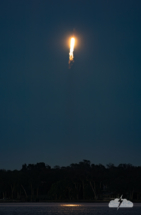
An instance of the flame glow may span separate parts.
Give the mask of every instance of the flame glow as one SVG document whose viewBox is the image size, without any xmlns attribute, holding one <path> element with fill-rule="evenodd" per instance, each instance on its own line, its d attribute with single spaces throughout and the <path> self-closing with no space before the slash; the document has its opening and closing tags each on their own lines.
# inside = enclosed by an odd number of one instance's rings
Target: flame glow
<svg viewBox="0 0 141 215">
<path fill-rule="evenodd" d="M 72 37 L 70 42 L 70 46 L 69 59 L 69 69 L 71 65 L 71 62 L 74 62 L 74 55 L 73 54 L 75 42 L 75 38 L 73 37 Z"/>
<path fill-rule="evenodd" d="M 81 205 L 73 204 L 64 204 L 60 206 L 71 207 L 77 207 Z"/>
</svg>

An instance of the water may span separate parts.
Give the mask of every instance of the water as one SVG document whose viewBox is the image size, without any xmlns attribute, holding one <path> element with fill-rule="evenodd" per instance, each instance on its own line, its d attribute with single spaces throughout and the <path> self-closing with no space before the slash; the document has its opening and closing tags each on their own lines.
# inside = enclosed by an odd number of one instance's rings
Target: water
<svg viewBox="0 0 141 215">
<path fill-rule="evenodd" d="M 141 215 L 141 204 L 134 204 L 134 208 L 119 208 L 119 210 L 118 210 L 114 208 L 109 208 L 107 203 L 87 203 L 79 204 L 73 203 L 75 204 L 59 203 L 0 203 L 0 215 L 112 215 L 116 214 L 121 215 Z"/>
</svg>

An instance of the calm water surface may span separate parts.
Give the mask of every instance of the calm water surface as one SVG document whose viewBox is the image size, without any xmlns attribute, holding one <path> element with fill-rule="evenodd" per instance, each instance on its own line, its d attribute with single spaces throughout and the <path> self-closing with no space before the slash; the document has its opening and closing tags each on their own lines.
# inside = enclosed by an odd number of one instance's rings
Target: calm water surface
<svg viewBox="0 0 141 215">
<path fill-rule="evenodd" d="M 112 215 L 116 214 L 121 215 L 141 215 L 141 204 L 134 204 L 134 208 L 120 208 L 117 212 L 117 209 L 108 207 L 108 204 L 104 203 L 90 203 L 78 204 L 56 203 L 0 203 L 0 215 Z"/>
</svg>

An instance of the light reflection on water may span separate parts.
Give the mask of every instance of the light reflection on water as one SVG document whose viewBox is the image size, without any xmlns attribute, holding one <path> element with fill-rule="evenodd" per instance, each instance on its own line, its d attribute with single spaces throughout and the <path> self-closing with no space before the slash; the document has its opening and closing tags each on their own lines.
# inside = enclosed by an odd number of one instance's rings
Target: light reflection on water
<svg viewBox="0 0 141 215">
<path fill-rule="evenodd" d="M 66 207 L 78 207 L 82 205 L 74 204 L 62 204 L 59 206 Z"/>
<path fill-rule="evenodd" d="M 134 204 L 134 208 L 119 208 L 118 212 L 117 209 L 108 207 L 108 203 L 76 203 L 48 203 L 0 203 L 0 215 L 113 215 L 118 213 L 118 215 L 141 215 L 141 204 Z"/>
</svg>

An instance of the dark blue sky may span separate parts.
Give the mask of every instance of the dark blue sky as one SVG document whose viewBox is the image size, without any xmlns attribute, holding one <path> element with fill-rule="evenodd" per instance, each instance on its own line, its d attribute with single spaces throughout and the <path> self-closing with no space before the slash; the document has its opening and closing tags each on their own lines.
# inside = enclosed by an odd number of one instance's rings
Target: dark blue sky
<svg viewBox="0 0 141 215">
<path fill-rule="evenodd" d="M 6 0 L 0 2 L 0 169 L 20 169 L 24 163 L 31 163 L 44 162 L 52 166 L 58 165 L 64 166 L 87 159 L 96 164 L 101 163 L 105 165 L 111 162 L 117 165 L 120 163 L 131 163 L 134 165 L 141 165 L 141 67 L 141 26 L 141 0 L 125 0 L 77 0 L 53 0 L 49 1 L 45 0 L 40 1 L 34 0 Z M 74 32 L 78 42 L 74 52 L 74 63 L 71 69 L 68 69 L 69 48 L 67 42 L 68 38 L 72 36 Z"/>
</svg>

